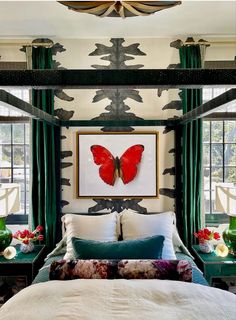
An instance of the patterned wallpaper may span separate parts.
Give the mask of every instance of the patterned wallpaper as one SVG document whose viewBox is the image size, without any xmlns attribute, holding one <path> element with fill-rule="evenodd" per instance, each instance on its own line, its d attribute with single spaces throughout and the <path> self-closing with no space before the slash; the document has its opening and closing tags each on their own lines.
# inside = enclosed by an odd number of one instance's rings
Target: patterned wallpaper
<svg viewBox="0 0 236 320">
<path fill-rule="evenodd" d="M 181 114 L 181 107 L 180 94 L 178 91 L 174 94 L 163 90 L 145 90 L 123 89 L 115 89 L 109 90 L 104 89 L 93 92 L 85 92 L 79 93 L 72 90 L 56 90 L 55 115 L 60 119 L 66 120 L 75 119 L 80 119 L 81 101 L 85 101 L 87 110 L 86 115 L 87 119 L 91 120 L 91 128 L 93 120 L 135 120 L 139 119 L 154 118 L 147 113 L 146 117 L 144 110 L 149 110 L 149 103 L 155 111 L 155 119 L 164 118 L 164 119 L 176 117 Z M 153 209 L 150 208 L 150 203 L 155 202 L 154 207 L 157 211 L 168 210 L 174 210 L 174 202 L 175 194 L 174 177 L 175 173 L 174 158 L 175 154 L 173 134 L 170 128 L 166 127 L 149 128 L 144 130 L 153 131 L 158 130 L 160 135 L 160 143 L 159 152 L 162 157 L 160 161 L 160 170 L 159 174 L 160 184 L 160 199 L 137 199 L 133 200 L 127 199 L 98 199 L 94 200 L 76 199 L 75 194 L 75 131 L 91 131 L 90 128 L 65 128 L 61 137 L 62 146 L 61 159 L 61 163 L 62 177 L 61 181 L 62 191 L 62 202 L 63 212 L 87 211 L 92 212 L 103 210 L 120 211 L 124 209 L 131 208 L 140 212 L 146 212 Z M 87 65 L 80 66 L 79 59 L 77 65 L 75 60 L 72 67 L 69 63 L 70 55 L 72 48 L 66 47 L 67 45 L 56 43 L 54 53 L 55 57 L 54 64 L 55 68 L 59 69 L 64 68 L 64 61 L 68 68 L 103 69 L 130 69 L 149 68 L 145 64 L 145 60 L 141 63 L 143 57 L 148 57 L 149 47 L 146 53 L 142 46 L 142 41 L 134 43 L 129 39 L 127 45 L 125 39 L 121 38 L 112 38 L 102 43 L 103 39 L 99 39 L 99 43 L 90 43 L 93 48 L 86 57 Z M 113 132 L 126 131 L 143 131 L 145 128 L 119 127 L 105 127 L 101 128 L 92 128 L 93 131 Z M 179 64 L 170 62 L 168 66 L 162 64 L 162 68 L 175 68 Z M 166 50 L 174 50 L 169 42 Z M 91 108 L 98 115 L 94 116 L 90 115 Z M 96 58 L 96 63 L 90 62 L 90 57 Z M 64 59 L 60 60 L 60 54 L 64 53 Z M 139 60 L 138 63 L 130 63 L 132 60 Z M 162 96 L 165 96 L 164 103 L 163 102 Z M 99 104 L 99 108 L 95 107 Z"/>
</svg>

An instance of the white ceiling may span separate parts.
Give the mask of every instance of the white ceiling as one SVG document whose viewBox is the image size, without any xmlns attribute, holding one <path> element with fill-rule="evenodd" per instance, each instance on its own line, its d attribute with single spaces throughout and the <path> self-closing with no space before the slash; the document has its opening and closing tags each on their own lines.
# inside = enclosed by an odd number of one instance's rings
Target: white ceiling
<svg viewBox="0 0 236 320">
<path fill-rule="evenodd" d="M 181 5 L 176 7 L 158 12 L 153 15 L 147 17 L 117 18 L 101 18 L 91 15 L 73 12 L 55 1 L 0 1 L 0 38 L 31 38 L 40 37 L 61 38 L 88 38 L 111 37 L 168 37 L 185 36 L 232 37 L 236 37 L 236 1 L 182 1 Z"/>
</svg>

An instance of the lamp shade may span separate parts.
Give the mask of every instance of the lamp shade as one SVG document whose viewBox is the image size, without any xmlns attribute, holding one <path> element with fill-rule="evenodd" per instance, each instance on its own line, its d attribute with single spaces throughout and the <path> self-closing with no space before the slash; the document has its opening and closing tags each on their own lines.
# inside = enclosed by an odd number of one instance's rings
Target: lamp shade
<svg viewBox="0 0 236 320">
<path fill-rule="evenodd" d="M 224 212 L 230 215 L 235 216 L 236 216 L 236 187 L 234 186 L 230 186 L 226 184 L 216 185 L 216 191 L 215 206 L 216 210 L 220 212 Z"/>
<path fill-rule="evenodd" d="M 10 213 L 16 212 L 20 210 L 20 185 L 15 183 L 4 183 L 0 184 L 0 217 L 4 217 L 8 215 Z"/>
<path fill-rule="evenodd" d="M 221 184 L 221 185 L 216 186 L 216 208 L 218 211 L 225 212 L 229 215 L 229 227 L 224 230 L 222 235 L 226 245 L 228 247 L 229 253 L 235 256 L 236 258 L 236 187 L 234 186 L 230 186 L 225 184 Z"/>
</svg>

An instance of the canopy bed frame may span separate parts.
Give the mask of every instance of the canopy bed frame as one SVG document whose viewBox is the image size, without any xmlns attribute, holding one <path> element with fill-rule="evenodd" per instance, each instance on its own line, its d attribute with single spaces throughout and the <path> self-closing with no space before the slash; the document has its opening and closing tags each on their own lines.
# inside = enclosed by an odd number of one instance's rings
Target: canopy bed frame
<svg viewBox="0 0 236 320">
<path fill-rule="evenodd" d="M 236 99 L 236 73 L 235 69 L 144 69 L 140 70 L 0 70 L 0 88 L 9 87 L 17 88 L 50 89 L 90 89 L 134 88 L 150 89 L 163 88 L 184 88 L 189 89 L 196 88 L 212 87 L 231 88 L 231 89 L 178 118 L 170 119 L 136 120 L 130 121 L 121 120 L 106 121 L 76 120 L 62 121 L 53 116 L 10 94 L 4 90 L 0 90 L 0 100 L 5 106 L 16 109 L 24 114 L 28 117 L 37 119 L 48 123 L 56 128 L 55 142 L 58 155 L 60 152 L 60 145 L 61 127 L 75 127 L 132 126 L 168 126 L 175 131 L 175 139 L 176 155 L 175 159 L 176 173 L 175 178 L 176 200 L 175 204 L 177 220 L 179 215 L 181 215 L 182 202 L 181 175 L 181 158 L 182 152 L 181 147 L 181 126 L 187 123 L 201 118 L 214 119 L 236 119 L 236 112 L 216 112 Z M 58 156 L 56 168 L 56 173 L 57 179 L 60 179 L 60 160 Z M 57 202 L 57 207 L 60 208 L 60 190 L 58 190 Z M 0 122 L 5 117 L 0 117 Z"/>
<path fill-rule="evenodd" d="M 52 319 L 65 318 L 76 319 L 80 317 L 89 319 L 100 318 L 109 319 L 113 316 L 118 319 L 137 319 L 137 313 L 143 318 L 155 319 L 157 315 L 164 319 L 181 319 L 185 316 L 197 319 L 199 314 L 209 314 L 209 319 L 234 319 L 235 311 L 235 296 L 231 293 L 210 287 L 191 258 L 188 251 L 181 242 L 176 227 L 170 228 L 170 224 L 174 224 L 174 212 L 168 212 L 152 215 L 140 215 L 133 213 L 124 214 L 120 221 L 123 230 L 122 241 L 118 241 L 116 213 L 112 212 L 106 216 L 94 214 L 92 218 L 84 215 L 68 214 L 63 215 L 63 222 L 66 229 L 66 235 L 49 255 L 47 261 L 35 279 L 33 285 L 23 290 L 12 298 L 1 308 L 0 317 L 7 320 L 15 317 L 15 305 L 22 305 L 30 296 L 30 303 L 24 308 L 23 317 L 31 316 L 34 312 L 37 319 Z M 106 121 L 82 120 L 62 121 L 51 115 L 42 111 L 10 94 L 4 90 L 0 90 L 0 100 L 5 106 L 16 109 L 28 117 L 40 120 L 54 128 L 55 150 L 56 154 L 60 154 L 61 128 L 73 126 L 82 127 L 93 127 L 165 126 L 175 132 L 175 208 L 177 219 L 177 226 L 180 232 L 182 219 L 184 192 L 182 180 L 182 164 L 185 153 L 183 144 L 185 124 L 204 117 L 211 119 L 236 119 L 236 113 L 214 112 L 236 100 L 236 75 L 235 70 L 218 70 L 176 69 L 174 70 L 48 70 L 0 71 L 0 88 L 9 87 L 42 89 L 69 88 L 79 89 L 86 88 L 160 88 L 201 88 L 205 86 L 232 88 L 224 93 L 178 118 L 129 121 Z M 79 256 L 73 256 L 73 240 L 86 239 L 88 220 L 89 222 L 91 239 L 89 243 L 90 248 L 92 237 L 100 244 L 125 245 L 139 241 L 131 239 L 137 239 L 155 234 L 155 241 L 162 239 L 162 245 L 165 238 L 165 253 L 161 254 L 162 260 L 142 260 L 137 261 L 141 266 L 141 274 L 146 274 L 143 270 L 143 264 L 147 263 L 163 265 L 165 275 L 170 263 L 178 264 L 180 270 L 184 270 L 186 275 L 184 281 L 172 281 L 161 279 L 137 280 L 137 269 L 131 268 L 135 274 L 135 278 L 109 280 L 100 276 L 95 279 L 93 274 L 88 282 L 87 272 L 84 277 L 76 276 L 72 281 L 68 281 L 66 269 L 72 275 L 70 267 L 82 265 L 83 270 L 92 270 L 91 263 L 97 265 L 98 260 L 88 259 L 84 260 Z M 56 210 L 57 228 L 56 232 L 60 233 L 61 208 L 60 187 L 56 191 Z M 55 173 L 58 185 L 60 185 L 60 155 L 56 159 Z M 140 230 L 146 230 L 141 234 L 135 234 L 130 238 L 128 236 L 132 226 L 142 226 Z M 130 260 L 123 260 L 122 264 L 133 263 L 132 256 L 128 255 Z M 131 253 L 138 252 L 140 258 L 140 249 L 133 248 Z M 180 248 L 182 252 L 177 252 L 174 247 L 174 243 Z M 153 241 L 151 237 L 141 241 Z M 173 268 L 169 278 L 173 279 Z M 104 260 L 99 262 L 103 267 L 104 269 Z M 90 264 L 88 269 L 83 266 L 88 263 Z M 110 266 L 111 260 L 108 259 L 106 263 Z M 101 237 L 107 241 L 102 244 Z M 113 248 L 111 252 L 120 252 Z M 193 283 L 184 284 L 186 280 Z M 155 243 L 154 252 L 158 249 Z M 152 231 L 151 225 L 155 227 Z M 56 281 L 66 279 L 66 281 Z"/>
</svg>

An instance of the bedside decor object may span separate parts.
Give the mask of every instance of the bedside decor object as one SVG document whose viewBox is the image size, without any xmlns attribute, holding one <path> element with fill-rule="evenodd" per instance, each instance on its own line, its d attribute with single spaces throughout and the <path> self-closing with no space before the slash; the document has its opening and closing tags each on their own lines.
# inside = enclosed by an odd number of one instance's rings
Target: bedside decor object
<svg viewBox="0 0 236 320">
<path fill-rule="evenodd" d="M 207 241 L 202 241 L 204 242 L 199 242 L 199 246 L 200 250 L 204 253 L 212 253 L 214 250 L 213 244 L 211 242 Z"/>
<path fill-rule="evenodd" d="M 4 258 L 9 260 L 14 258 L 16 256 L 17 252 L 15 248 L 16 247 L 10 246 L 6 248 L 5 248 L 3 252 L 3 254 Z"/>
<path fill-rule="evenodd" d="M 6 218 L 9 213 L 18 212 L 20 209 L 20 188 L 19 184 L 13 183 L 1 183 L 0 188 L 0 252 L 1 252 L 7 247 L 8 247 L 11 242 L 12 238 L 12 233 L 6 226 Z"/>
<path fill-rule="evenodd" d="M 216 210 L 218 211 L 227 213 L 229 217 L 229 227 L 224 230 L 222 235 L 225 242 L 229 250 L 229 253 L 235 256 L 236 258 L 236 187 L 234 186 L 224 186 L 224 184 L 220 184 L 222 185 L 216 186 Z"/>
<path fill-rule="evenodd" d="M 18 230 L 14 235 L 13 233 L 13 238 L 14 238 L 22 242 L 20 246 L 20 251 L 23 253 L 28 253 L 33 251 L 34 249 L 34 241 L 42 241 L 43 239 L 43 235 L 39 233 L 43 230 L 43 227 L 41 226 L 37 226 L 37 228 L 33 231 L 32 232 L 26 229 L 22 231 Z"/>
<path fill-rule="evenodd" d="M 28 253 L 33 251 L 34 249 L 34 243 L 31 241 L 29 241 L 28 244 L 22 242 L 20 245 L 20 251 L 23 253 Z"/>
<path fill-rule="evenodd" d="M 213 244 L 209 241 L 215 239 L 215 240 L 219 240 L 220 238 L 220 234 L 217 232 L 212 231 L 207 228 L 205 228 L 200 230 L 196 233 L 195 231 L 194 235 L 199 241 L 199 249 L 204 253 L 210 253 L 214 251 L 214 249 Z"/>
<path fill-rule="evenodd" d="M 220 257 L 226 257 L 228 255 L 229 251 L 227 246 L 223 243 L 220 243 L 216 246 L 215 251 L 216 255 Z"/>
</svg>

